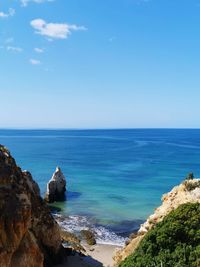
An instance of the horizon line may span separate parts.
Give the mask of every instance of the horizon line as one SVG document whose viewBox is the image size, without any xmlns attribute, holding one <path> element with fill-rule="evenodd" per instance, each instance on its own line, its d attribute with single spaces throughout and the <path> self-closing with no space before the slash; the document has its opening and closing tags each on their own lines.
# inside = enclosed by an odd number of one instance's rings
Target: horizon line
<svg viewBox="0 0 200 267">
<path fill-rule="evenodd" d="M 118 127 L 108 128 L 104 127 L 100 128 L 71 128 L 57 127 L 59 128 L 50 127 L 40 128 L 36 127 L 32 128 L 27 127 L 0 127 L 0 130 L 28 130 L 33 130 L 37 131 L 41 130 L 45 131 L 52 130 L 67 130 L 71 131 L 75 130 L 79 131 L 95 130 L 149 130 L 147 129 L 152 130 L 173 130 L 200 130 L 200 127 L 162 127 Z"/>
</svg>

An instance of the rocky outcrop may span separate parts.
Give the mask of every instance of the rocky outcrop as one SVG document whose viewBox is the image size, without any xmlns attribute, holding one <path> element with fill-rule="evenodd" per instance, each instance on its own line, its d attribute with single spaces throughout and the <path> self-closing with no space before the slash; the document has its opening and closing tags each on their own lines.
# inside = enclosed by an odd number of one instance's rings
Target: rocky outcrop
<svg viewBox="0 0 200 267">
<path fill-rule="evenodd" d="M 65 200 L 66 182 L 65 176 L 63 174 L 60 168 L 58 167 L 57 166 L 56 170 L 47 185 L 47 190 L 45 198 L 46 201 L 50 203 L 57 201 L 63 201 Z"/>
<path fill-rule="evenodd" d="M 68 248 L 72 249 L 73 252 L 78 252 L 84 254 L 86 253 L 86 251 L 82 245 L 81 244 L 81 240 L 73 233 L 65 231 L 66 230 L 61 230 L 61 235 L 62 241 L 63 241 L 65 245 L 67 245 Z"/>
<path fill-rule="evenodd" d="M 34 181 L 30 173 L 26 171 L 22 171 L 17 165 L 7 149 L 0 145 L 0 267 L 37 267 L 50 266 L 55 263 L 59 263 L 62 257 L 63 249 L 61 242 L 60 232 L 59 227 L 53 218 L 48 207 L 40 196 L 40 191 L 38 185 Z"/>
<path fill-rule="evenodd" d="M 84 240 L 86 241 L 88 245 L 92 246 L 96 244 L 95 234 L 91 231 L 89 230 L 81 230 L 81 231 L 80 233 L 83 239 Z"/>
<path fill-rule="evenodd" d="M 187 203 L 196 203 L 196 202 L 200 203 L 200 179 L 190 179 L 192 180 L 187 180 L 182 183 L 178 186 L 174 187 L 169 193 L 163 195 L 162 200 L 162 205 L 155 210 L 154 214 L 150 215 L 144 224 L 141 225 L 139 230 L 137 234 L 132 236 L 133 237 L 123 249 L 118 251 L 114 257 L 115 262 L 116 266 L 128 256 L 137 248 L 141 241 L 149 230 L 164 219 L 164 217 L 177 208 L 182 204 Z"/>
</svg>

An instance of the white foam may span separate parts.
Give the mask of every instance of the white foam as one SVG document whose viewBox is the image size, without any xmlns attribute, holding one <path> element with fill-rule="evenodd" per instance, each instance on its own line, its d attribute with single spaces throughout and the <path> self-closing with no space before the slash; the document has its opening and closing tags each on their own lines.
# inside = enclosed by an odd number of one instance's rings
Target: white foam
<svg viewBox="0 0 200 267">
<path fill-rule="evenodd" d="M 95 226 L 90 219 L 85 216 L 80 216 L 76 215 L 65 217 L 61 215 L 55 214 L 54 216 L 56 220 L 63 229 L 69 232 L 75 233 L 80 233 L 81 230 L 88 230 L 88 229 L 94 232 L 95 234 L 96 240 L 98 244 L 106 244 L 120 246 L 124 246 L 126 239 L 126 238 L 120 236 L 115 233 L 114 232 L 107 229 L 103 226 Z"/>
</svg>

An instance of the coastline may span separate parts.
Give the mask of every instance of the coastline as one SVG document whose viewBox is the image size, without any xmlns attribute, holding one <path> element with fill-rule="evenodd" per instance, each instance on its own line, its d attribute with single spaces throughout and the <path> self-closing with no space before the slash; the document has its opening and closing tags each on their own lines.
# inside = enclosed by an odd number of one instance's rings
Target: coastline
<svg viewBox="0 0 200 267">
<path fill-rule="evenodd" d="M 85 216 L 76 215 L 68 216 L 64 215 L 60 210 L 52 212 L 54 218 L 57 222 L 61 230 L 69 234 L 68 239 L 63 238 L 63 244 L 65 248 L 73 248 L 71 254 L 67 256 L 63 264 L 53 266 L 56 267 L 112 267 L 114 264 L 114 260 L 113 258 L 117 251 L 123 248 L 128 237 L 123 237 L 108 229 L 101 225 L 95 225 L 93 221 L 91 221 L 89 217 Z M 81 238 L 81 233 L 82 229 L 93 233 L 96 241 L 96 245 L 88 245 L 85 240 Z M 72 244 L 74 243 L 83 248 L 83 250 L 75 248 Z M 80 243 L 76 241 L 80 238 Z"/>
<path fill-rule="evenodd" d="M 170 260 L 170 266 L 175 266 L 171 261 L 176 264 L 182 262 L 187 246 L 189 253 L 184 259 L 185 263 L 193 262 L 191 266 L 196 266 L 199 260 L 198 255 L 198 245 L 195 230 L 199 228 L 200 223 L 199 219 L 200 201 L 200 179 L 194 177 L 193 173 L 189 173 L 182 182 L 167 193 L 162 196 L 162 204 L 158 207 L 155 210 L 140 227 L 137 233 L 130 236 L 128 241 L 123 248 L 120 244 L 114 243 L 114 245 L 104 244 L 100 242 L 105 242 L 122 241 L 122 236 L 121 238 L 114 233 L 92 221 L 87 216 L 67 216 L 59 214 L 54 214 L 41 197 L 39 187 L 28 171 L 23 171 L 16 164 L 9 151 L 4 147 L 0 145 L 1 185 L 1 212 L 6 216 L 2 216 L 1 237 L 3 245 L 1 253 L 1 266 L 7 267 L 11 265 L 17 267 L 27 267 L 27 261 L 31 266 L 78 267 L 111 267 L 118 264 L 124 266 L 132 266 L 131 262 L 144 262 L 144 256 L 148 265 L 150 259 L 159 265 L 163 260 L 163 255 L 166 255 L 165 262 Z M 155 239 L 155 236 L 162 236 L 166 229 L 168 231 L 165 235 L 170 237 L 168 243 Z M 141 243 L 142 250 L 135 250 L 148 232 L 154 238 L 148 238 Z M 168 255 L 169 247 L 167 244 L 171 243 L 171 239 L 173 239 L 173 249 L 171 253 L 172 257 Z M 157 246 L 153 253 L 151 249 L 153 245 L 149 244 L 149 239 L 154 244 L 155 240 Z M 174 231 L 171 230 L 171 224 L 175 225 Z M 14 249 L 8 252 L 7 248 L 12 247 Z M 186 216 L 187 225 L 183 224 Z M 162 232 L 158 230 L 163 227 Z M 186 264 L 183 266 L 190 266 L 190 264 Z M 14 193 L 13 198 L 10 192 Z M 196 224 L 193 228 L 194 220 Z M 175 239 L 173 233 L 176 232 Z M 182 252 L 177 251 L 177 247 Z M 12 207 L 12 213 L 9 211 Z M 181 246 L 177 246 L 180 242 Z M 158 250 L 160 254 L 156 254 Z M 166 254 L 162 253 L 166 250 Z"/>
<path fill-rule="evenodd" d="M 143 129 L 138 136 L 138 131 L 134 130 L 126 131 L 88 131 L 87 133 L 80 131 L 16 131 L 12 131 L 0 132 L 1 142 L 6 144 L 12 151 L 22 168 L 30 170 L 39 186 L 43 197 L 46 191 L 46 186 L 53 173 L 55 167 L 59 165 L 66 176 L 67 182 L 67 203 L 56 204 L 65 214 L 74 215 L 85 215 L 96 219 L 97 223 L 111 222 L 117 220 L 126 226 L 126 222 L 139 219 L 143 220 L 142 224 L 146 219 L 160 203 L 160 195 L 170 190 L 175 184 L 179 184 L 184 176 L 188 171 L 188 165 L 198 175 L 198 166 L 200 159 L 200 148 L 198 138 L 200 131 L 191 131 L 189 142 L 187 131 L 182 130 L 180 134 L 175 131 L 164 131 L 155 130 L 149 131 Z M 133 232 L 129 223 L 125 230 Z M 186 152 L 188 156 L 186 160 L 183 156 Z M 161 152 L 166 150 L 166 154 Z M 173 142 L 169 141 L 173 138 Z"/>
<path fill-rule="evenodd" d="M 128 238 L 129 234 L 123 236 L 115 231 L 109 227 L 105 225 L 96 224 L 90 217 L 77 215 L 66 215 L 61 212 L 54 213 L 54 212 L 52 213 L 54 218 L 57 222 L 62 230 L 73 234 L 79 237 L 80 237 L 80 232 L 83 230 L 88 230 L 94 233 L 97 244 L 102 245 L 107 245 L 119 247 L 124 247 L 125 243 Z M 140 226 L 139 225 L 135 227 L 135 231 L 137 231 L 138 230 Z M 131 234 L 134 230 L 129 233 Z M 134 226 L 134 221 L 133 224 Z"/>
<path fill-rule="evenodd" d="M 117 250 L 123 248 L 120 246 L 101 244 L 97 244 L 93 246 L 84 245 L 84 247 L 86 251 L 86 255 L 87 256 L 76 253 L 72 256 L 68 256 L 66 260 L 63 264 L 53 266 L 56 267 L 112 267 L 114 263 L 113 257 L 115 253 Z"/>
</svg>

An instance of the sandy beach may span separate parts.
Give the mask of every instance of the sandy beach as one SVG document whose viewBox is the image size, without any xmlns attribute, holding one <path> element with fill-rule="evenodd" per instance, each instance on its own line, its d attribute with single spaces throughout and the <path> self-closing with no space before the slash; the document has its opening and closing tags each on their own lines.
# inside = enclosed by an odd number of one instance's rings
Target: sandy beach
<svg viewBox="0 0 200 267">
<path fill-rule="evenodd" d="M 77 254 L 73 256 L 68 256 L 65 263 L 64 264 L 55 266 L 56 267 L 109 267 L 113 266 L 113 255 L 116 250 L 121 248 L 121 247 L 110 245 L 96 244 L 98 245 L 92 246 L 84 246 L 85 249 L 88 256 L 81 256 Z"/>
</svg>

